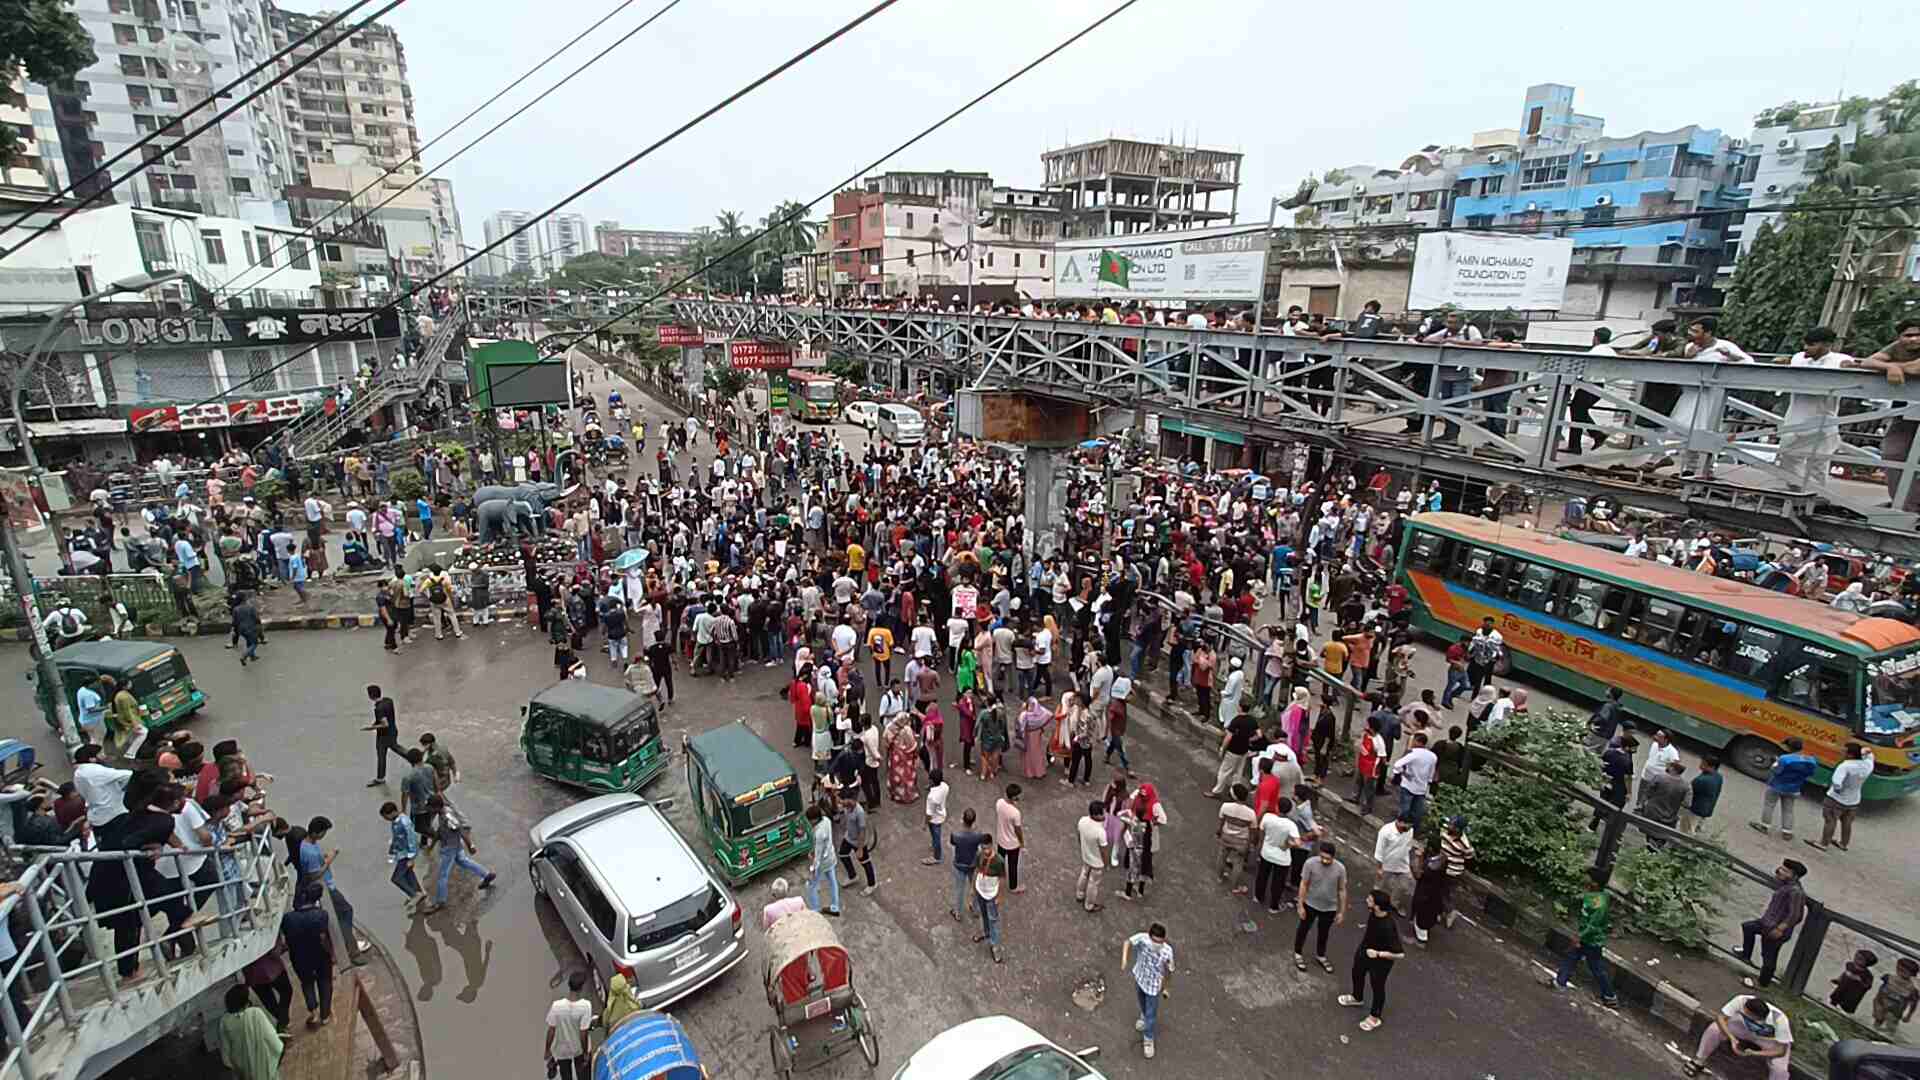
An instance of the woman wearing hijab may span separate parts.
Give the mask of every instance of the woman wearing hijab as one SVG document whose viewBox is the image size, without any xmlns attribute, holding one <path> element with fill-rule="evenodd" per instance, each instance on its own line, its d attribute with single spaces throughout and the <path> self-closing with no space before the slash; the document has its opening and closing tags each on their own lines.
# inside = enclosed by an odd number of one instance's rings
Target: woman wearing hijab
<svg viewBox="0 0 1920 1080">
<path fill-rule="evenodd" d="M 1489 682 L 1481 687 L 1469 704 L 1467 712 L 1469 732 L 1479 729 L 1487 720 L 1489 713 L 1497 699 L 1497 689 Z"/>
<path fill-rule="evenodd" d="M 1310 709 L 1310 691 L 1304 687 L 1293 688 L 1289 705 L 1282 711 L 1281 722 L 1287 744 L 1295 751 L 1296 757 L 1303 757 L 1307 748 L 1303 741 Z"/>
<path fill-rule="evenodd" d="M 624 974 L 615 974 L 608 983 L 606 1003 L 601 1013 L 601 1024 L 604 1032 L 611 1033 L 621 1020 L 644 1009 L 642 1004 L 634 994 Z"/>
<path fill-rule="evenodd" d="M 811 708 L 813 697 L 812 682 L 814 676 L 810 665 L 799 669 L 793 682 L 789 687 L 788 698 L 793 711 L 794 727 L 793 746 L 798 747 L 809 747 L 811 742 L 812 724 Z"/>
<path fill-rule="evenodd" d="M 1142 783 L 1132 799 L 1128 801 L 1122 815 L 1124 829 L 1126 877 L 1122 897 L 1131 900 L 1145 899 L 1147 885 L 1154 877 L 1153 857 L 1159 845 L 1159 832 L 1167 823 L 1166 812 L 1152 783 Z"/>
<path fill-rule="evenodd" d="M 1431 929 L 1448 913 L 1451 890 L 1458 876 L 1462 875 L 1476 853 L 1466 835 L 1466 817 L 1457 815 L 1448 821 L 1436 848 L 1426 853 L 1411 904 L 1418 945 L 1426 947 Z"/>
<path fill-rule="evenodd" d="M 1047 761 L 1046 730 L 1053 717 L 1052 711 L 1048 709 L 1034 696 L 1029 696 L 1026 705 L 1018 716 L 1018 729 L 1024 760 L 1024 776 L 1029 779 L 1041 779 L 1046 775 Z"/>
<path fill-rule="evenodd" d="M 883 731 L 883 743 L 886 748 L 888 774 L 887 779 L 889 798 L 897 803 L 912 803 L 918 800 L 917 782 L 918 770 L 917 748 L 918 744 L 911 727 L 910 715 L 903 711 L 890 718 Z"/>
</svg>

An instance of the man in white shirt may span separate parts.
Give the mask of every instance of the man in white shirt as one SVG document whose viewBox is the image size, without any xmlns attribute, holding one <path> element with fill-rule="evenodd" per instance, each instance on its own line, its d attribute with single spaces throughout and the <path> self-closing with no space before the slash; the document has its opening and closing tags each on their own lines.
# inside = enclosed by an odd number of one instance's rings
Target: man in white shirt
<svg viewBox="0 0 1920 1080">
<path fill-rule="evenodd" d="M 1671 736 L 1665 729 L 1654 729 L 1651 734 L 1651 743 L 1647 758 L 1640 774 L 1640 796 L 1635 809 L 1644 806 L 1648 781 L 1655 777 L 1664 775 L 1668 764 L 1679 761 L 1679 749 L 1672 744 Z"/>
<path fill-rule="evenodd" d="M 75 766 L 73 781 L 76 790 L 85 801 L 87 818 L 90 825 L 99 828 L 128 810 L 123 801 L 126 787 L 134 775 L 131 771 L 111 768 L 97 762 L 102 749 L 96 744 L 85 744 L 75 752 Z"/>
<path fill-rule="evenodd" d="M 942 831 L 947 818 L 947 805 L 950 787 L 944 778 L 944 770 L 936 767 L 930 770 L 930 786 L 927 793 L 924 812 L 931 839 L 931 857 L 921 859 L 922 866 L 940 865 L 942 861 Z"/>
<path fill-rule="evenodd" d="M 1735 1046 L 1737 1055 L 1764 1060 L 1769 1080 L 1786 1080 L 1791 1074 L 1790 1061 L 1793 1039 L 1789 1016 L 1757 995 L 1739 995 L 1732 998 L 1702 1033 L 1694 1057 L 1684 1068 L 1684 1076 L 1701 1076 L 1712 1056 L 1724 1045 Z"/>
<path fill-rule="evenodd" d="M 1827 478 L 1832 457 L 1841 444 L 1837 423 L 1837 397 L 1813 393 L 1791 393 L 1781 427 L 1777 464 L 1804 489 Z M 1803 336 L 1803 348 L 1790 359 L 1790 367 L 1838 369 L 1853 363 L 1854 357 L 1833 348 L 1838 336 L 1827 327 L 1815 327 Z"/>
<path fill-rule="evenodd" d="M 1377 868 L 1377 887 L 1385 889 L 1389 894 L 1396 912 L 1404 917 L 1409 914 L 1408 906 L 1414 886 L 1410 865 L 1410 855 L 1414 840 L 1414 821 L 1404 814 L 1381 827 L 1377 835 L 1374 856 Z"/>
<path fill-rule="evenodd" d="M 1843 851 L 1849 850 L 1854 818 L 1861 801 L 1864 782 L 1873 774 L 1874 760 L 1871 750 L 1857 742 L 1847 742 L 1842 760 L 1833 770 L 1822 805 L 1823 821 L 1822 838 L 1817 842 L 1807 838 L 1806 843 L 1820 851 L 1834 845 Z M 1835 839 L 1836 827 L 1839 835 Z"/>
<path fill-rule="evenodd" d="M 594 1017 L 593 1004 L 584 996 L 588 978 L 584 971 L 576 971 L 569 976 L 567 996 L 552 1003 L 547 1016 L 547 1028 L 544 1057 L 550 1068 L 557 1067 L 557 1075 L 568 1080 L 588 1080 L 590 1073 L 590 1032 Z"/>
<path fill-rule="evenodd" d="M 1415 732 L 1410 749 L 1391 765 L 1390 776 L 1399 781 L 1399 817 L 1411 819 L 1416 829 L 1423 818 L 1431 788 L 1437 769 L 1437 756 L 1428 747 L 1429 738 L 1426 732 Z"/>
</svg>

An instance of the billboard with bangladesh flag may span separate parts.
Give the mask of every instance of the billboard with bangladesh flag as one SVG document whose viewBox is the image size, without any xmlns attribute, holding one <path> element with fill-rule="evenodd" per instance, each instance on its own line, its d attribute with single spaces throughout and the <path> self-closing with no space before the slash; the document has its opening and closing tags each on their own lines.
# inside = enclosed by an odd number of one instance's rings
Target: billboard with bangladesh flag
<svg viewBox="0 0 1920 1080">
<path fill-rule="evenodd" d="M 1267 228 L 1263 225 L 1100 237 L 1058 242 L 1055 246 L 1056 296 L 1065 299 L 1095 298 L 1157 302 L 1186 301 L 1255 301 L 1261 296 L 1268 246 Z"/>
</svg>

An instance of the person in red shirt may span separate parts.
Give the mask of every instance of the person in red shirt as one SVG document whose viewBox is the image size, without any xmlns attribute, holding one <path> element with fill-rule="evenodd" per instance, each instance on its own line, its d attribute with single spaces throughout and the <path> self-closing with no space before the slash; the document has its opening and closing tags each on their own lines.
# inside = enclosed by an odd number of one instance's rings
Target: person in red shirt
<svg viewBox="0 0 1920 1080">
<path fill-rule="evenodd" d="M 1268 812 L 1276 812 L 1281 797 L 1281 780 L 1271 772 L 1274 759 L 1270 757 L 1263 757 L 1258 759 L 1259 780 L 1254 799 L 1255 820 L 1260 822 Z"/>
<path fill-rule="evenodd" d="M 811 708 L 813 696 L 812 687 L 813 670 L 810 665 L 800 670 L 789 689 L 788 697 L 793 709 L 795 729 L 793 745 L 797 747 L 811 747 Z"/>
<path fill-rule="evenodd" d="M 1410 598 L 1410 593 L 1404 586 L 1396 582 L 1392 584 L 1385 590 L 1387 611 L 1390 616 L 1396 616 L 1407 608 Z"/>
<path fill-rule="evenodd" d="M 1472 689 L 1468 671 L 1468 649 L 1464 640 L 1458 640 L 1448 647 L 1445 656 L 1447 667 L 1446 681 L 1441 698 L 1441 707 L 1449 710 L 1456 695 L 1469 693 Z"/>
</svg>

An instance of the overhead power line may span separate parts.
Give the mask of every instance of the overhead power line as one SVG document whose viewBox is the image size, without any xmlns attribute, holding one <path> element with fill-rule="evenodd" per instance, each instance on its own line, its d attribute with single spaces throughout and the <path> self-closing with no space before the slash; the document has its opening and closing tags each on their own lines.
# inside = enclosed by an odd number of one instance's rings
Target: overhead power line
<svg viewBox="0 0 1920 1080">
<path fill-rule="evenodd" d="M 808 210 L 918 143 L 1004 88 L 1078 42 L 1136 4 L 1139 0 L 1125 0 L 1120 4 L 1001 80 L 805 203 L 799 209 L 769 223 L 731 248 L 669 283 L 642 300 L 614 311 L 607 319 L 587 329 L 571 334 L 576 339 L 590 336 L 630 317 L 708 270 L 750 247 L 767 234 L 798 219 Z M 497 384 L 490 385 L 489 390 L 507 385 L 532 367 L 509 374 Z"/>
<path fill-rule="evenodd" d="M 85 185 L 149 143 L 180 127 L 188 117 L 242 87 L 292 53 L 310 42 L 373 0 L 357 0 L 352 5 L 329 17 L 303 36 L 171 118 L 163 125 L 142 137 L 82 177 L 23 211 L 7 228 L 18 227 L 34 214 L 58 205 L 62 198 L 78 191 Z"/>
<path fill-rule="evenodd" d="M 235 102 L 118 178 L 111 178 L 100 194 L 111 190 L 147 169 L 153 161 L 172 153 L 214 127 L 223 120 L 317 60 L 343 41 L 362 30 L 399 6 L 407 0 L 389 0 L 381 8 L 320 48 L 290 65 L 284 70 Z M 30 232 L 25 239 L 0 252 L 0 260 L 8 257 L 43 235 L 58 228 L 71 217 L 90 208 L 88 203 L 66 209 L 51 221 Z"/>
<path fill-rule="evenodd" d="M 462 147 L 431 170 L 414 176 L 406 185 L 390 193 L 375 206 L 355 214 L 350 221 L 335 232 L 351 230 L 391 203 L 450 165 L 468 151 L 556 91 L 684 1 L 670 0 L 664 6 L 557 82 Z M 637 0 L 622 0 L 617 6 L 469 112 L 415 153 L 417 158 L 599 28 Z M 403 163 L 398 163 L 350 195 L 343 205 L 330 210 L 298 235 L 288 237 L 278 248 L 263 251 L 259 258 L 259 265 L 271 265 L 272 269 L 248 287 L 256 288 L 292 264 L 285 261 L 275 262 L 274 257 L 302 238 L 318 241 L 321 223 L 353 205 L 354 201 L 398 172 Z M 258 267 L 234 274 L 213 291 L 218 296 Z"/>
<path fill-rule="evenodd" d="M 409 299 L 431 288 L 466 266 L 525 232 L 760 87 L 804 61 L 894 5 L 900 0 L 881 0 L 870 8 L 634 154 L 575 190 L 561 200 L 467 258 L 416 286 L 368 314 L 368 319 L 399 308 Z M 196 405 L 224 400 L 243 387 L 272 376 L 279 370 L 316 351 L 322 343 L 315 343 L 218 394 L 196 401 Z"/>
</svg>

